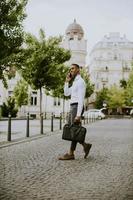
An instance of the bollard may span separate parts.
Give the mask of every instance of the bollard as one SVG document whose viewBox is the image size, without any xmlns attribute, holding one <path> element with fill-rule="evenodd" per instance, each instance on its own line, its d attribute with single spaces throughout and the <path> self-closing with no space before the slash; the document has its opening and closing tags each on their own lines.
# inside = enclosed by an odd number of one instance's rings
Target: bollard
<svg viewBox="0 0 133 200">
<path fill-rule="evenodd" d="M 85 120 L 86 116 L 84 114 L 84 126 L 85 124 Z"/>
<path fill-rule="evenodd" d="M 40 123 L 41 123 L 40 133 L 43 134 L 43 113 L 41 113 L 40 117 L 41 117 L 40 121 L 41 119 Z"/>
<path fill-rule="evenodd" d="M 26 137 L 29 137 L 29 113 L 27 113 L 27 122 L 26 133 Z"/>
<path fill-rule="evenodd" d="M 60 113 L 60 131 L 62 128 L 62 113 Z"/>
<path fill-rule="evenodd" d="M 11 114 L 9 114 L 8 117 L 8 133 L 7 140 L 10 141 L 11 141 Z"/>
<path fill-rule="evenodd" d="M 88 120 L 88 114 L 87 117 L 87 125 L 89 123 Z"/>
<path fill-rule="evenodd" d="M 51 132 L 53 132 L 53 120 L 54 116 L 52 112 L 51 119 Z"/>
<path fill-rule="evenodd" d="M 63 118 L 63 123 L 65 123 L 65 121 L 66 117 L 64 112 L 63 111 L 62 120 Z"/>
<path fill-rule="evenodd" d="M 47 114 L 46 111 L 44 116 L 46 116 L 44 118 L 46 119 L 47 118 Z"/>
</svg>

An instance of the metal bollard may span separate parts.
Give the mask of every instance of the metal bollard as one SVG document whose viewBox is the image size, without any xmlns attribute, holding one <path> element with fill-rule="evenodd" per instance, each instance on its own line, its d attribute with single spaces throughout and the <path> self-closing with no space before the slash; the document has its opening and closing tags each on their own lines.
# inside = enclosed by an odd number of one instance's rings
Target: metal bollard
<svg viewBox="0 0 133 200">
<path fill-rule="evenodd" d="M 11 114 L 9 114 L 8 117 L 8 131 L 7 140 L 10 141 L 11 141 Z"/>
<path fill-rule="evenodd" d="M 43 134 L 43 113 L 41 113 L 40 117 L 41 117 L 40 121 L 41 119 L 40 123 L 41 123 L 40 133 Z"/>
<path fill-rule="evenodd" d="M 46 119 L 47 118 L 47 114 L 46 111 L 44 116 L 46 116 L 44 118 Z"/>
<path fill-rule="evenodd" d="M 26 137 L 29 137 L 29 113 L 27 113 L 27 122 L 26 133 Z"/>
<path fill-rule="evenodd" d="M 87 125 L 89 123 L 88 118 L 88 114 L 87 117 Z"/>
<path fill-rule="evenodd" d="M 51 132 L 53 132 L 53 122 L 54 116 L 52 112 L 51 119 Z"/>
<path fill-rule="evenodd" d="M 84 124 L 85 126 L 85 121 L 86 117 L 84 114 Z"/>
<path fill-rule="evenodd" d="M 60 131 L 62 128 L 62 113 L 60 113 Z"/>
</svg>

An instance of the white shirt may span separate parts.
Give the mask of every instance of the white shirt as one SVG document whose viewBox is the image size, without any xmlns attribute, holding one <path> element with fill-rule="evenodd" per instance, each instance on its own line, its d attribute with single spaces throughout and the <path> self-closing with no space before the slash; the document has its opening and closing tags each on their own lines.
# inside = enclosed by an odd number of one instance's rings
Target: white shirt
<svg viewBox="0 0 133 200">
<path fill-rule="evenodd" d="M 70 96 L 71 94 L 71 98 L 70 103 L 78 103 L 77 114 L 78 117 L 81 116 L 82 111 L 84 102 L 85 94 L 86 90 L 86 86 L 85 82 L 80 75 L 77 75 L 75 78 L 71 87 L 69 87 L 69 83 L 67 82 L 65 83 L 64 88 L 64 95 L 66 96 Z"/>
</svg>

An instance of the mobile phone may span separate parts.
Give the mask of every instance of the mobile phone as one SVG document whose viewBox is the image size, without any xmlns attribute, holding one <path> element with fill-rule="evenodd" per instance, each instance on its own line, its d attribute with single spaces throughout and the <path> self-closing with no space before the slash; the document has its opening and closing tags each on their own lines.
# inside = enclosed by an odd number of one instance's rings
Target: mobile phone
<svg viewBox="0 0 133 200">
<path fill-rule="evenodd" d="M 69 77 L 72 78 L 72 74 L 70 73 L 69 72 Z"/>
</svg>

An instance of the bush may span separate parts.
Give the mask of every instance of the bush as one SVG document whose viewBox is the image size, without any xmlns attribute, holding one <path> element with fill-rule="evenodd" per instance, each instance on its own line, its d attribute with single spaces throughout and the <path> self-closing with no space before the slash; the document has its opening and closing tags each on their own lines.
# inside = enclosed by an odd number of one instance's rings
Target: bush
<svg viewBox="0 0 133 200">
<path fill-rule="evenodd" d="M 9 97 L 9 99 L 8 97 L 6 104 L 5 101 L 1 107 L 1 115 L 4 117 L 8 117 L 8 116 L 10 113 L 12 117 L 16 117 L 18 111 L 15 106 L 15 102 L 14 98 Z"/>
</svg>

